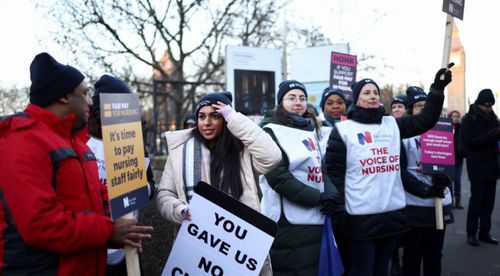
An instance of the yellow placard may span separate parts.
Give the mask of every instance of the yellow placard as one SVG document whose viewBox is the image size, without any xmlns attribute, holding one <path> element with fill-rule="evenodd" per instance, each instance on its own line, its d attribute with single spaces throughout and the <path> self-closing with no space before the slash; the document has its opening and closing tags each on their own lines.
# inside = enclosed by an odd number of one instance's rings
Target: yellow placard
<svg viewBox="0 0 500 276">
<path fill-rule="evenodd" d="M 102 133 L 103 143 L 105 144 L 104 151 L 106 163 L 106 174 L 110 200 L 132 191 L 138 189 L 147 185 L 147 175 L 145 165 L 142 131 L 141 122 L 130 122 L 132 123 L 116 124 L 102 127 Z"/>
</svg>

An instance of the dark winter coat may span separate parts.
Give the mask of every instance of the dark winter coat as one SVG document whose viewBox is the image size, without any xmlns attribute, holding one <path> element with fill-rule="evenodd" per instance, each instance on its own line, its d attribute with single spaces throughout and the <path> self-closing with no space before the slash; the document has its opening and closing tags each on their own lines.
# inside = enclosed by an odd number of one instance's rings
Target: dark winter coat
<svg viewBox="0 0 500 276">
<path fill-rule="evenodd" d="M 500 138 L 499 123 L 494 112 L 486 113 L 479 109 L 478 105 L 472 104 L 468 112 L 462 119 L 462 138 L 465 154 L 468 176 L 471 181 L 489 180 L 493 180 L 497 179 L 499 175 L 498 166 L 498 156 L 497 143 Z"/>
<path fill-rule="evenodd" d="M 296 225 L 292 224 L 286 219 L 282 210 L 280 218 L 278 222 L 278 231 L 274 242 L 270 251 L 273 275 L 317 275 L 320 248 L 323 225 Z M 317 207 L 320 200 L 320 191 L 304 184 L 295 178 L 288 169 L 289 163 L 288 157 L 282 148 L 282 160 L 278 166 L 270 172 L 265 175 L 268 184 L 280 195 L 297 204 L 310 207 Z M 273 112 L 267 114 L 263 121 L 261 122 L 261 126 L 271 123 L 294 127 L 292 124 L 283 124 L 276 119 Z M 332 183 L 323 170 L 323 178 L 325 191 L 335 192 L 336 190 Z M 271 129 L 264 128 L 276 142 L 276 138 Z"/>
<path fill-rule="evenodd" d="M 344 225 L 345 226 L 344 233 L 347 237 L 353 240 L 369 240 L 391 236 L 408 231 L 407 221 L 404 209 L 384 213 L 365 215 L 352 215 L 346 214 Z M 424 109 L 420 115 L 414 116 L 406 116 L 396 119 L 397 124 L 400 132 L 401 139 L 407 138 L 419 135 L 432 128 L 436 123 L 440 115 L 444 99 L 443 91 L 436 90 L 431 87 Z M 325 159 L 326 164 L 325 167 L 329 177 L 337 188 L 342 197 L 345 195 L 346 155 L 346 147 L 335 125 L 329 138 Z M 351 105 L 348 112 L 348 118 L 361 123 L 370 124 L 380 124 L 385 111 L 381 110 L 375 117 L 373 113 L 361 108 Z"/>
<path fill-rule="evenodd" d="M 455 165 L 461 165 L 463 164 L 464 152 L 462 141 L 462 127 L 461 123 L 456 123 L 458 124 L 453 124 L 454 130 L 454 149 L 455 161 Z"/>
</svg>

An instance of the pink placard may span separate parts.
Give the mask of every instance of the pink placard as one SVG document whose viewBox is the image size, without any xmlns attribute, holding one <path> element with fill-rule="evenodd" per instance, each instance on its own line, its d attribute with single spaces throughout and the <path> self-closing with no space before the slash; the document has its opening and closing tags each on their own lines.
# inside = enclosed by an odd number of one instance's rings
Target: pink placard
<svg viewBox="0 0 500 276">
<path fill-rule="evenodd" d="M 455 163 L 454 148 L 453 129 L 451 120 L 447 118 L 441 118 L 437 123 L 435 127 L 427 132 L 421 135 L 420 140 L 422 156 L 422 172 L 431 174 L 436 173 L 441 173 L 453 176 Z"/>
</svg>

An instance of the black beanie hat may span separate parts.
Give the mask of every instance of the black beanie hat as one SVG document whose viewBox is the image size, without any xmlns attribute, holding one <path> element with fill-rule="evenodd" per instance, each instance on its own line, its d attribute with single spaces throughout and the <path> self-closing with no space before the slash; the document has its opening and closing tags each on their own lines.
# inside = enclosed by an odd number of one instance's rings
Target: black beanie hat
<svg viewBox="0 0 500 276">
<path fill-rule="evenodd" d="M 379 87 L 377 84 L 374 80 L 366 78 L 354 83 L 351 88 L 352 88 L 353 96 L 352 94 L 353 100 L 353 104 L 356 105 L 357 105 L 357 101 L 359 97 L 360 92 L 365 85 L 370 83 L 374 84 L 379 91 L 380 94 L 380 90 Z"/>
<path fill-rule="evenodd" d="M 477 98 L 475 102 L 475 104 L 490 107 L 494 105 L 495 103 L 495 98 L 491 89 L 484 89 L 480 91 Z"/>
<path fill-rule="evenodd" d="M 322 97 L 320 102 L 320 106 L 323 111 L 324 111 L 324 105 L 326 101 L 330 96 L 335 94 L 336 95 L 340 96 L 346 105 L 347 106 L 346 98 L 344 93 L 341 89 L 337 88 L 336 88 L 329 87 L 325 88 L 322 94 Z"/>
<path fill-rule="evenodd" d="M 61 97 L 72 92 L 83 81 L 85 77 L 80 71 L 73 67 L 68 65 L 64 65 L 56 61 L 52 56 L 44 52 L 35 56 L 30 66 L 30 76 L 31 80 L 30 93 L 30 102 L 41 107 L 45 107 L 59 99 Z"/>
<path fill-rule="evenodd" d="M 124 93 L 131 93 L 129 88 L 125 82 L 115 77 L 108 75 L 103 75 L 94 85 L 95 89 L 94 93 L 92 97 L 93 109 L 95 111 L 100 111 L 100 99 L 99 95 L 102 93 L 111 93 L 115 94 Z"/>
<path fill-rule="evenodd" d="M 397 103 L 404 104 L 402 105 L 406 106 L 407 96 L 405 95 L 399 95 L 395 97 L 394 97 L 391 102 L 391 106 Z"/>
<path fill-rule="evenodd" d="M 282 99 L 287 92 L 293 89 L 298 89 L 302 90 L 305 94 L 306 98 L 308 96 L 307 93 L 305 86 L 301 82 L 294 80 L 288 80 L 284 81 L 279 84 L 279 88 L 277 96 L 278 104 L 280 104 L 282 100 Z"/>
<path fill-rule="evenodd" d="M 185 119 L 183 122 L 183 126 L 185 127 L 189 124 L 197 124 L 196 119 L 194 114 L 189 114 Z"/>
<path fill-rule="evenodd" d="M 419 87 L 415 86 L 411 86 L 407 88 L 406 93 L 407 97 L 406 108 L 408 109 L 412 108 L 414 104 L 420 101 L 426 101 L 427 97 L 427 95 L 423 89 Z"/>
<path fill-rule="evenodd" d="M 200 108 L 206 106 L 210 106 L 213 104 L 217 104 L 217 102 L 221 102 L 227 105 L 231 105 L 232 103 L 232 94 L 229 92 L 216 92 L 205 95 L 198 102 L 196 106 L 196 117 L 197 119 Z"/>
</svg>

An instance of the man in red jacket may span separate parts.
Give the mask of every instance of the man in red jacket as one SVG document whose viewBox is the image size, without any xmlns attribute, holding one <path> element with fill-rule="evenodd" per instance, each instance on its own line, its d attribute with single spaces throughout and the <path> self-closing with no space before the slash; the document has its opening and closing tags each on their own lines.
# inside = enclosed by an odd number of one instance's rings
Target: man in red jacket
<svg viewBox="0 0 500 276">
<path fill-rule="evenodd" d="M 3 120 L 0 124 L 0 151 L 4 160 L 0 166 L 0 275 L 104 275 L 106 262 L 106 249 L 109 245 L 120 246 L 126 245 L 134 247 L 141 251 L 141 240 L 149 237 L 153 227 L 137 225 L 137 221 L 132 219 L 119 219 L 112 222 L 107 209 L 107 189 L 99 183 L 95 157 L 86 145 L 87 136 L 82 131 L 87 123 L 89 102 L 88 89 L 83 76 L 78 70 L 68 65 L 62 65 L 47 53 L 41 53 L 35 57 L 30 67 L 31 82 L 30 93 L 30 103 L 23 112 Z"/>
</svg>

